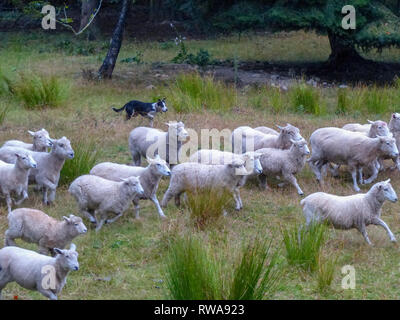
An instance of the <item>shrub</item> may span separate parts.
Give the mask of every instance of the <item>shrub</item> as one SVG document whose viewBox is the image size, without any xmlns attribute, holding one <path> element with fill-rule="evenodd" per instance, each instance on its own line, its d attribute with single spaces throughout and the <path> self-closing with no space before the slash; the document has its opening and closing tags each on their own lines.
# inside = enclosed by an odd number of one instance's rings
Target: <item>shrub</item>
<svg viewBox="0 0 400 320">
<path fill-rule="evenodd" d="M 199 228 L 203 228 L 211 223 L 213 223 L 220 219 L 223 215 L 223 213 L 231 199 L 230 193 L 224 190 L 212 188 L 204 188 L 206 189 L 187 192 L 187 204 L 189 213 L 191 218 Z"/>
<path fill-rule="evenodd" d="M 169 88 L 168 93 L 169 100 L 171 104 L 177 112 L 189 112 L 205 110 L 225 112 L 232 108 L 236 101 L 236 92 L 234 88 L 227 86 L 221 82 L 215 80 L 211 77 L 202 78 L 198 73 L 193 73 L 191 74 L 180 74 Z"/>
<path fill-rule="evenodd" d="M 334 274 L 337 263 L 337 259 L 336 257 L 332 258 L 323 258 L 320 255 L 318 263 L 317 285 L 319 292 L 324 292 L 330 287 L 334 277 Z"/>
<path fill-rule="evenodd" d="M 88 174 L 95 164 L 97 160 L 100 155 L 100 151 L 97 150 L 95 141 L 91 140 L 91 141 L 78 140 L 77 142 L 72 145 L 75 154 L 74 158 L 70 160 L 66 160 L 62 169 L 60 183 L 65 185 L 69 184 L 78 177 L 85 174 Z"/>
<path fill-rule="evenodd" d="M 31 109 L 48 107 L 52 108 L 59 107 L 66 100 L 69 91 L 69 87 L 62 79 L 55 76 L 48 76 L 50 77 L 42 76 L 20 74 L 20 77 L 12 84 L 13 91 L 16 97 L 22 101 L 27 109 Z"/>
<path fill-rule="evenodd" d="M 322 109 L 320 105 L 320 95 L 319 91 L 312 87 L 302 82 L 292 88 L 290 92 L 291 102 L 292 108 L 297 112 L 302 112 L 317 115 L 322 115 Z"/>
<path fill-rule="evenodd" d="M 388 92 L 387 88 L 378 88 L 378 87 L 374 85 L 374 86 L 365 91 L 365 103 L 367 110 L 368 113 L 375 114 L 381 114 L 386 113 L 389 109 L 390 101 Z"/>
<path fill-rule="evenodd" d="M 313 272 L 317 270 L 321 249 L 324 243 L 327 226 L 324 224 L 311 224 L 308 228 L 304 227 L 299 227 L 296 225 L 283 230 L 283 238 L 286 250 L 286 254 L 287 260 L 290 265 L 297 265 L 305 270 Z"/>
</svg>

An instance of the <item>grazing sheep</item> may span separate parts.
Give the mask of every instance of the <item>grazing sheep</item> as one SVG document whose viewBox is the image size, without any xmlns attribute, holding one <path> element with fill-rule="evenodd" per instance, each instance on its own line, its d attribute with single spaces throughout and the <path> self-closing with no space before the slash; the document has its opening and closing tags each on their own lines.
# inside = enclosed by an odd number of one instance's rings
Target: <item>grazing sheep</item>
<svg viewBox="0 0 400 320">
<path fill-rule="evenodd" d="M 265 134 L 279 135 L 279 132 L 271 128 L 264 126 L 259 126 L 261 127 L 257 127 L 253 129 L 261 132 Z"/>
<path fill-rule="evenodd" d="M 318 222 L 327 221 L 332 224 L 335 228 L 348 230 L 354 228 L 361 232 L 366 242 L 371 245 L 370 241 L 367 234 L 366 227 L 371 224 L 382 226 L 387 232 L 392 242 L 396 241 L 394 235 L 384 221 L 380 218 L 382 205 L 386 199 L 394 203 L 398 200 L 396 192 L 393 189 L 389 180 L 374 184 L 367 193 L 357 194 L 349 196 L 338 196 L 321 192 L 311 194 L 301 201 L 303 208 L 303 212 L 306 219 L 306 226 L 313 222 Z"/>
<path fill-rule="evenodd" d="M 157 153 L 169 164 L 176 164 L 178 161 L 178 155 L 183 142 L 185 142 L 189 136 L 187 131 L 186 131 L 182 122 L 175 123 L 168 123 L 168 133 L 157 129 L 145 127 L 137 127 L 130 132 L 129 139 L 129 148 L 131 152 L 133 160 L 133 165 L 137 166 L 141 166 L 141 157 L 146 157 L 154 158 Z"/>
<path fill-rule="evenodd" d="M 74 196 L 78 204 L 81 213 L 92 222 L 96 224 L 96 231 L 100 230 L 104 223 L 112 223 L 121 216 L 128 209 L 129 205 L 138 195 L 142 195 L 144 191 L 137 176 L 132 176 L 119 182 L 109 180 L 93 175 L 83 175 L 74 180 L 71 184 L 68 191 Z M 117 215 L 112 219 L 107 219 L 108 212 Z"/>
<path fill-rule="evenodd" d="M 8 223 L 9 227 L 5 234 L 5 246 L 17 246 L 14 240 L 20 238 L 30 243 L 35 243 L 39 245 L 39 253 L 46 255 L 49 253 L 53 254 L 53 249 L 57 247 L 58 248 L 63 249 L 76 237 L 87 232 L 87 229 L 83 223 L 81 218 L 71 214 L 68 218 L 64 216 L 62 221 L 59 221 L 38 210 L 26 208 L 20 208 L 12 211 L 8 216 Z"/>
<path fill-rule="evenodd" d="M 40 130 L 35 132 L 31 131 L 28 130 L 28 132 L 32 137 L 33 135 L 33 144 L 26 143 L 22 141 L 18 140 L 11 140 L 7 141 L 2 145 L 5 146 L 18 147 L 30 150 L 30 151 L 45 152 L 46 152 L 48 147 L 52 147 L 53 143 L 51 138 L 50 137 L 48 132 L 43 128 Z"/>
<path fill-rule="evenodd" d="M 12 202 L 11 195 L 13 192 L 18 196 L 22 196 L 19 200 L 14 203 L 17 205 L 21 204 L 24 200 L 28 198 L 28 183 L 29 173 L 32 168 L 36 168 L 37 164 L 27 150 L 22 149 L 15 152 L 16 161 L 15 164 L 9 164 L 1 161 L 0 166 L 0 194 L 5 195 L 8 211 L 9 214 L 11 211 L 11 206 Z"/>
<path fill-rule="evenodd" d="M 71 159 L 75 156 L 69 140 L 65 137 L 60 138 L 62 139 L 53 140 L 53 146 L 50 153 L 29 151 L 33 158 L 37 163 L 37 168 L 31 170 L 29 177 L 29 183 L 36 183 L 37 187 L 43 189 L 43 203 L 48 204 L 55 200 L 56 190 L 60 177 L 60 173 L 66 159 Z M 0 150 L 0 159 L 11 164 L 15 162 L 15 152 L 17 152 L 25 149 L 14 147 L 2 147 Z M 50 191 L 49 197 L 48 195 L 48 191 Z"/>
<path fill-rule="evenodd" d="M 368 120 L 369 124 L 361 125 L 356 123 L 348 124 L 344 126 L 343 125 L 343 129 L 354 132 L 361 133 L 371 138 L 374 138 L 378 136 L 389 136 L 390 132 L 387 123 L 381 120 L 373 121 Z"/>
<path fill-rule="evenodd" d="M 312 155 L 308 162 L 311 168 L 315 174 L 317 179 L 322 183 L 323 176 L 320 171 L 324 165 L 330 162 L 338 164 L 344 164 L 348 165 L 350 171 L 353 179 L 353 185 L 356 192 L 360 191 L 357 182 L 357 171 L 360 177 L 360 183 L 371 183 L 378 176 L 378 170 L 376 166 L 373 166 L 373 175 L 368 179 L 363 181 L 362 172 L 363 168 L 374 162 L 377 158 L 386 156 L 393 157 L 398 156 L 398 150 L 394 138 L 390 137 L 384 137 L 370 138 L 360 134 L 356 134 L 343 129 L 330 127 L 328 128 L 321 128 L 313 132 L 310 138 L 312 149 Z"/>
<path fill-rule="evenodd" d="M 300 134 L 299 129 L 289 124 L 284 127 L 277 126 L 280 130 L 279 135 L 273 134 L 265 134 L 260 131 L 247 126 L 239 127 L 235 129 L 232 133 L 232 149 L 236 153 L 244 153 L 248 151 L 254 151 L 259 149 L 266 148 L 289 149 L 291 145 L 291 140 L 299 140 L 303 139 Z"/>
<path fill-rule="evenodd" d="M 292 145 L 290 149 L 286 150 L 267 148 L 257 150 L 257 152 L 261 153 L 260 161 L 262 166 L 263 172 L 259 177 L 260 185 L 264 189 L 268 187 L 266 179 L 267 175 L 278 175 L 283 177 L 286 181 L 290 183 L 296 188 L 299 195 L 303 195 L 304 194 L 297 182 L 297 180 L 294 175 L 301 171 L 305 164 L 307 155 L 309 155 L 310 151 L 305 140 L 296 141 L 292 140 Z"/>
<path fill-rule="evenodd" d="M 197 163 L 184 163 L 176 165 L 172 170 L 172 174 L 169 186 L 162 200 L 161 206 L 165 207 L 171 198 L 175 196 L 175 203 L 178 207 L 180 204 L 180 195 L 187 191 L 194 191 L 209 188 L 215 188 L 226 189 L 232 194 L 236 204 L 235 209 L 239 210 L 243 207 L 239 191 L 237 186 L 243 175 L 247 175 L 247 170 L 245 169 L 243 160 L 233 160 L 232 163 L 224 165 L 208 165 Z"/>
<path fill-rule="evenodd" d="M 72 243 L 69 250 L 63 250 L 55 247 L 54 250 L 57 255 L 53 257 L 42 255 L 33 251 L 13 246 L 5 247 L 0 250 L 0 300 L 2 290 L 9 282 L 16 282 L 25 289 L 38 291 L 46 297 L 52 300 L 57 300 L 66 282 L 69 271 L 75 271 L 79 270 L 78 255 L 75 245 Z"/>
<path fill-rule="evenodd" d="M 391 117 L 391 119 L 388 126 L 390 131 L 395 139 L 397 147 L 400 148 L 400 114 L 398 113 L 393 113 Z M 397 168 L 400 172 L 400 158 L 398 157 L 396 158 L 394 158 L 393 161 L 395 162 L 395 166 L 390 169 L 395 169 L 397 166 Z"/>
<path fill-rule="evenodd" d="M 161 208 L 158 200 L 156 194 L 160 180 L 164 176 L 170 176 L 171 172 L 167 165 L 167 163 L 157 155 L 154 159 L 146 158 L 149 164 L 146 168 L 130 166 L 107 162 L 101 163 L 92 168 L 90 174 L 98 176 L 110 180 L 117 181 L 121 181 L 122 178 L 127 178 L 133 176 L 140 176 L 140 181 L 144 191 L 143 195 L 137 195 L 133 200 L 136 218 L 139 218 L 139 200 L 144 199 L 150 199 L 156 206 L 158 213 L 161 218 L 165 218 L 165 214 Z"/>
</svg>

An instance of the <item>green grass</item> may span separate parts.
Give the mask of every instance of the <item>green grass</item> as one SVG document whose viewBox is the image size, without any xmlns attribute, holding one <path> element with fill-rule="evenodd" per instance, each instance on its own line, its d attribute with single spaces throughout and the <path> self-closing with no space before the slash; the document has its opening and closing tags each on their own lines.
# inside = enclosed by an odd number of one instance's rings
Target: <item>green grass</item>
<svg viewBox="0 0 400 320">
<path fill-rule="evenodd" d="M 326 226 L 323 224 L 314 224 L 309 226 L 309 228 L 294 225 L 283 230 L 283 240 L 285 245 L 287 261 L 291 265 L 298 266 L 307 271 L 313 272 L 317 270 L 321 251 L 324 244 L 326 231 Z"/>
<path fill-rule="evenodd" d="M 379 88 L 375 86 L 372 86 L 365 91 L 365 103 L 367 112 L 371 114 L 379 114 L 379 115 L 387 113 L 390 109 L 390 100 L 389 91 L 385 88 Z"/>
<path fill-rule="evenodd" d="M 317 280 L 317 287 L 319 291 L 323 293 L 325 292 L 330 288 L 334 278 L 334 274 L 337 267 L 337 258 L 335 257 L 328 257 L 322 258 L 324 257 L 320 256 L 318 261 Z"/>
<path fill-rule="evenodd" d="M 3 124 L 7 114 L 9 110 L 9 107 L 6 105 L 0 104 L 0 125 L 2 125 Z"/>
<path fill-rule="evenodd" d="M 316 115 L 323 115 L 323 109 L 321 105 L 321 101 L 320 92 L 316 89 L 302 82 L 299 83 L 290 90 L 290 98 L 292 109 L 296 112 L 306 113 Z"/>
</svg>

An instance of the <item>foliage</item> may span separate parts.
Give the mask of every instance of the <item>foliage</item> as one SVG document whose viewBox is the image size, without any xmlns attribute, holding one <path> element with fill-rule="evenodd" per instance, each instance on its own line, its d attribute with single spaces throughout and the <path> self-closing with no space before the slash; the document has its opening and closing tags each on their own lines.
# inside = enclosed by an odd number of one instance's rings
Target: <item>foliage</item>
<svg viewBox="0 0 400 320">
<path fill-rule="evenodd" d="M 291 88 L 290 94 L 292 109 L 298 112 L 302 112 L 316 115 L 320 115 L 323 113 L 323 109 L 321 108 L 320 97 L 319 91 L 303 82 L 302 82 Z"/>
<path fill-rule="evenodd" d="M 337 264 L 337 258 L 335 257 L 329 257 L 323 258 L 322 255 L 319 258 L 318 263 L 317 284 L 318 290 L 321 292 L 326 292 L 329 287 L 331 286 L 334 276 L 335 271 Z"/>
<path fill-rule="evenodd" d="M 379 88 L 375 85 L 367 89 L 364 96 L 365 101 L 365 105 L 368 113 L 375 114 L 383 114 L 388 111 L 389 111 L 389 107 L 390 103 L 388 91 L 386 88 Z"/>
<path fill-rule="evenodd" d="M 0 104 L 0 125 L 2 125 L 4 121 L 9 110 L 9 107 L 6 105 Z"/>
<path fill-rule="evenodd" d="M 141 51 L 137 51 L 134 56 L 128 58 L 122 59 L 119 61 L 122 63 L 134 63 L 138 65 L 142 64 L 144 63 L 143 58 L 143 53 Z"/>
</svg>

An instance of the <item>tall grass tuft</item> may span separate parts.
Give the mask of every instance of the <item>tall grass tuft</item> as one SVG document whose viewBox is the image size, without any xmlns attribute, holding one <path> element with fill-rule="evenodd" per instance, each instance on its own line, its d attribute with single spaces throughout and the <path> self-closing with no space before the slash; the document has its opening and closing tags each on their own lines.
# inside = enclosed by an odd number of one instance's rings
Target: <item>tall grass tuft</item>
<svg viewBox="0 0 400 320">
<path fill-rule="evenodd" d="M 234 105 L 236 101 L 236 90 L 232 87 L 228 86 L 221 82 L 215 80 L 211 77 L 207 76 L 203 78 L 198 73 L 194 73 L 190 74 L 182 74 L 178 75 L 174 83 L 168 88 L 168 96 L 171 104 L 177 112 L 184 112 L 182 113 L 204 110 L 222 112 L 230 110 Z"/>
<path fill-rule="evenodd" d="M 0 105 L 0 125 L 2 125 L 4 121 L 9 110 L 9 107 L 5 105 Z"/>
<path fill-rule="evenodd" d="M 295 225 L 282 230 L 284 243 L 286 250 L 286 254 L 287 260 L 290 265 L 295 265 L 300 267 L 307 271 L 313 272 L 317 270 L 319 261 L 320 253 L 325 240 L 327 226 L 324 224 L 319 224 L 315 223 L 310 225 L 308 228 Z"/>
<path fill-rule="evenodd" d="M 271 243 L 258 238 L 243 248 L 237 265 L 233 265 L 224 258 L 217 259 L 214 254 L 215 250 L 204 245 L 204 241 L 200 241 L 192 236 L 175 239 L 169 249 L 165 274 L 166 278 L 166 284 L 170 298 L 178 300 L 211 299 L 242 299 L 255 300 L 262 299 L 273 292 L 280 277 L 280 273 L 277 267 L 277 252 L 271 253 Z"/>
<path fill-rule="evenodd" d="M 272 254 L 271 251 L 271 242 L 267 243 L 267 241 L 257 238 L 243 250 L 242 257 L 239 265 L 235 267 L 234 271 L 232 284 L 230 289 L 229 300 L 262 300 L 266 294 L 271 294 L 274 290 L 277 283 L 281 275 L 277 267 L 278 255 L 278 251 Z"/>
<path fill-rule="evenodd" d="M 337 99 L 336 114 L 339 114 L 343 115 L 348 114 L 348 113 L 351 109 L 349 94 L 348 90 L 345 88 L 339 88 L 337 92 Z"/>
<path fill-rule="evenodd" d="M 307 113 L 315 115 L 320 115 L 323 113 L 323 109 L 320 104 L 321 100 L 319 91 L 303 82 L 302 82 L 294 86 L 290 91 L 290 95 L 291 105 L 294 111 L 298 112 Z"/>
<path fill-rule="evenodd" d="M 44 107 L 55 108 L 61 106 L 68 96 L 69 90 L 69 86 L 62 79 L 55 76 L 47 76 L 28 74 L 20 74 L 19 78 L 12 84 L 12 91 L 17 98 L 23 102 L 26 109 L 46 108 Z"/>
<path fill-rule="evenodd" d="M 218 268 L 216 263 L 209 255 L 208 251 L 199 240 L 192 237 L 177 238 L 169 248 L 169 253 L 166 266 L 166 283 L 170 297 L 175 300 L 213 300 L 222 298 L 219 294 L 220 283 L 218 283 Z"/>
<path fill-rule="evenodd" d="M 389 111 L 390 103 L 390 96 L 388 92 L 387 88 L 380 88 L 375 85 L 365 91 L 365 102 L 366 108 L 368 113 L 375 114 L 383 114 Z"/>
<path fill-rule="evenodd" d="M 65 162 L 61 172 L 60 184 L 66 185 L 71 183 L 75 179 L 81 175 L 88 174 L 95 164 L 100 155 L 100 151 L 96 149 L 97 144 L 94 140 L 87 141 L 83 140 L 79 140 L 71 145 L 74 151 L 74 158 L 70 160 L 67 159 Z"/>
<path fill-rule="evenodd" d="M 334 278 L 334 274 L 337 264 L 337 259 L 338 258 L 334 257 L 323 258 L 322 255 L 319 258 L 318 264 L 317 283 L 318 290 L 321 292 L 326 292 L 330 287 Z"/>
<path fill-rule="evenodd" d="M 186 202 L 190 216 L 192 220 L 198 228 L 202 229 L 209 225 L 218 221 L 222 217 L 225 210 L 228 204 L 231 199 L 230 193 L 225 190 L 213 188 L 204 188 L 204 189 L 187 192 L 187 200 Z"/>
<path fill-rule="evenodd" d="M 258 109 L 262 109 L 271 111 L 276 114 L 284 112 L 286 104 L 285 97 L 279 88 L 269 87 L 263 86 L 263 87 L 252 90 L 249 95 L 249 104 L 254 107 Z"/>
<path fill-rule="evenodd" d="M 10 78 L 7 76 L 0 70 L 0 96 L 4 96 L 12 94 L 13 92 L 12 82 Z"/>
</svg>

